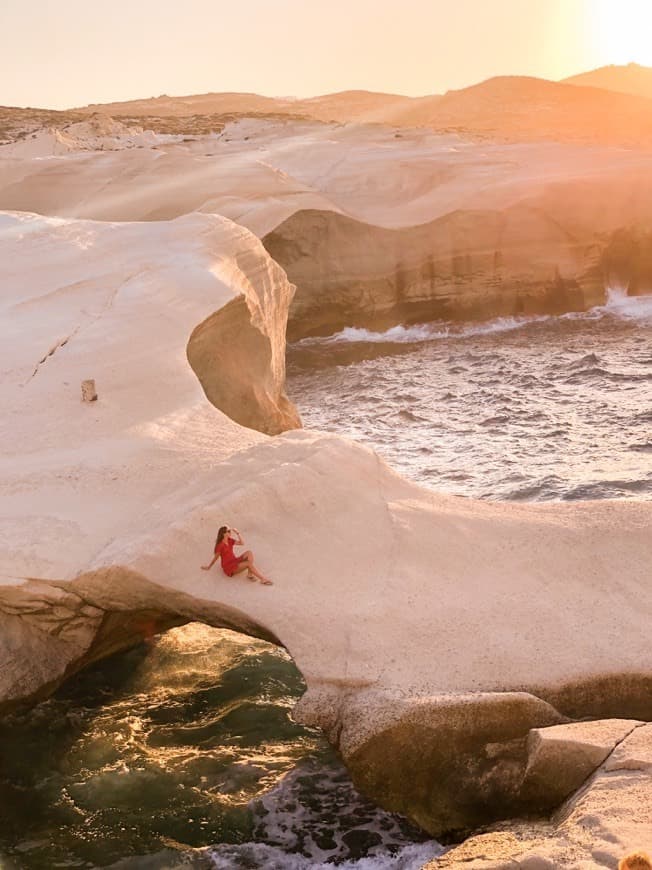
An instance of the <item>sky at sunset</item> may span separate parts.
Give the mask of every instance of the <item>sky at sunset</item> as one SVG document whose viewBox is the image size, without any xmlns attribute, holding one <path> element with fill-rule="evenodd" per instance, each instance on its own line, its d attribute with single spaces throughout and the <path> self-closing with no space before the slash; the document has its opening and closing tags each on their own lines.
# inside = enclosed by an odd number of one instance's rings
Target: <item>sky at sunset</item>
<svg viewBox="0 0 652 870">
<path fill-rule="evenodd" d="M 0 104 L 59 108 L 166 94 L 177 95 L 218 91 L 254 92 L 272 96 L 308 96 L 355 88 L 415 95 L 438 93 L 472 84 L 495 75 L 520 74 L 557 79 L 610 63 L 636 62 L 652 66 L 652 0 L 182 0 L 0 0 Z"/>
</svg>

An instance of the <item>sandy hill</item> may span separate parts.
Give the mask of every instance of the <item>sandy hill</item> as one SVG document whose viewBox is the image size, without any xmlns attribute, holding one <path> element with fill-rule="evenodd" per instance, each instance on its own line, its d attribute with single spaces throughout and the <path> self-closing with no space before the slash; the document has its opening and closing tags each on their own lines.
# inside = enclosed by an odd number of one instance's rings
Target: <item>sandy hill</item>
<svg viewBox="0 0 652 870">
<path fill-rule="evenodd" d="M 293 117 L 306 117 L 314 120 L 344 122 L 374 122 L 399 123 L 404 111 L 419 102 L 419 98 L 357 90 L 353 90 L 305 99 L 275 98 L 245 93 L 213 93 L 176 97 L 162 96 L 155 98 L 100 105 L 96 104 L 74 110 L 83 113 L 102 111 L 114 116 L 141 117 L 153 116 L 162 117 L 187 117 L 193 115 L 287 115 Z"/>
<path fill-rule="evenodd" d="M 652 98 L 652 68 L 639 65 L 634 62 L 627 65 L 609 65 L 564 79 L 563 81 L 568 84 L 601 88 L 605 90 L 645 97 Z"/>
<path fill-rule="evenodd" d="M 425 127 L 440 132 L 452 132 L 478 139 L 513 142 L 547 140 L 644 147 L 652 146 L 652 70 L 632 64 L 626 67 L 606 67 L 560 82 L 521 76 L 500 76 L 441 96 L 412 97 L 354 89 L 307 99 L 275 98 L 246 93 L 212 93 L 174 97 L 163 95 L 155 98 L 88 106 L 63 112 L 43 109 L 0 107 L 0 142 L 14 142 L 44 128 L 64 130 L 70 125 L 96 115 L 116 117 L 130 126 L 161 133 L 198 136 L 223 130 L 226 124 L 243 118 L 307 120 L 342 123 L 379 123 L 399 127 Z"/>
<path fill-rule="evenodd" d="M 528 77 L 507 76 L 492 78 L 474 86 L 446 93 L 443 97 L 430 102 L 423 100 L 414 113 L 405 117 L 405 122 L 439 129 L 512 140 L 553 139 L 563 141 L 581 141 L 620 144 L 652 144 L 652 101 L 642 97 Z"/>
<path fill-rule="evenodd" d="M 410 114 L 423 98 L 414 98 L 392 94 L 371 92 L 362 90 L 353 90 L 333 94 L 329 94 L 309 99 L 296 101 L 293 107 L 307 116 L 323 121 L 401 123 L 406 116 Z M 438 99 L 435 97 L 427 99 Z"/>
<path fill-rule="evenodd" d="M 102 104 L 93 104 L 74 110 L 86 114 L 100 111 L 115 116 L 154 116 L 177 117 L 204 114 L 239 113 L 237 114 L 276 112 L 286 105 L 289 101 L 247 93 L 207 93 L 205 94 L 174 97 L 166 95 L 152 98 Z"/>
<path fill-rule="evenodd" d="M 558 140 L 624 145 L 647 145 L 652 143 L 652 102 L 648 97 L 630 93 L 618 93 L 610 87 L 578 87 L 578 82 L 555 82 L 526 76 L 504 76 L 492 78 L 467 88 L 419 98 L 357 90 L 324 95 L 308 99 L 272 98 L 251 94 L 217 93 L 180 97 L 163 96 L 152 99 L 85 107 L 74 111 L 84 114 L 99 110 L 143 125 L 146 117 L 179 121 L 209 116 L 222 122 L 247 115 L 300 118 L 345 123 L 383 123 L 402 127 L 417 126 L 506 141 Z M 631 72 L 651 75 L 652 71 L 636 67 Z M 652 94 L 652 79 L 648 93 Z"/>
<path fill-rule="evenodd" d="M 427 127 L 439 131 L 450 131 L 475 138 L 508 141 L 549 140 L 646 147 L 652 143 L 652 70 L 632 64 L 626 67 L 606 67 L 560 82 L 522 76 L 496 77 L 466 88 L 437 95 L 414 97 L 360 90 L 353 90 L 302 99 L 268 97 L 249 93 L 211 93 L 174 97 L 163 95 L 153 98 L 87 106 L 62 112 L 28 109 L 0 109 L 0 139 L 7 141 L 43 125 L 60 127 L 98 112 L 159 133 L 198 135 L 218 131 L 231 121 L 245 117 L 311 120 L 342 123 L 379 123 L 402 127 Z"/>
</svg>

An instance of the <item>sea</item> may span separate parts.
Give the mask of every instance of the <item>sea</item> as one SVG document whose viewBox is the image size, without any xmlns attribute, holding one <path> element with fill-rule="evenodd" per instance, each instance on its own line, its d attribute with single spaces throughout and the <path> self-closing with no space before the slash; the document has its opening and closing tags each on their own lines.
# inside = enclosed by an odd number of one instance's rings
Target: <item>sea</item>
<svg viewBox="0 0 652 870">
<path fill-rule="evenodd" d="M 301 676 L 284 650 L 229 632 L 189 623 L 79 673 L 47 701 L 0 722 L 0 868 L 204 868 L 416 870 L 445 848 L 403 820 L 378 808 L 357 793 L 341 763 L 319 732 L 294 723 L 291 710 L 304 689 Z M 483 499 L 529 501 L 652 498 L 652 296 L 634 296 L 612 289 L 603 307 L 556 317 L 503 318 L 481 323 L 433 323 L 399 326 L 381 333 L 351 328 L 327 337 L 306 339 L 288 347 L 288 391 L 308 428 L 338 433 L 372 447 L 401 474 L 435 490 Z"/>
</svg>

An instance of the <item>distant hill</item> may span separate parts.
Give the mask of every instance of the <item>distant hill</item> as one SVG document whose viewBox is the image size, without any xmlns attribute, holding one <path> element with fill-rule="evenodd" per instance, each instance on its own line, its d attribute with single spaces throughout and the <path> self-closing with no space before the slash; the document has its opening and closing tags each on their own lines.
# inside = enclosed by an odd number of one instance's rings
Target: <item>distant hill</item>
<svg viewBox="0 0 652 870">
<path fill-rule="evenodd" d="M 282 115 L 307 118 L 321 121 L 354 122 L 399 123 L 404 110 L 408 109 L 419 98 L 357 90 L 319 96 L 307 99 L 274 98 L 245 93 L 213 93 L 176 97 L 164 95 L 154 98 L 106 104 L 95 104 L 73 110 L 77 113 L 92 113 L 100 111 L 115 117 L 187 117 L 195 115 Z"/>
<path fill-rule="evenodd" d="M 173 97 L 166 95 L 144 99 L 102 104 L 93 104 L 71 110 L 75 112 L 87 113 L 104 112 L 114 117 L 127 116 L 141 116 L 178 117 L 196 115 L 238 114 L 276 112 L 283 106 L 291 102 L 249 93 L 208 93 L 204 94 Z"/>
<path fill-rule="evenodd" d="M 0 144 L 13 141 L 24 136 L 33 131 L 46 127 L 60 127 L 83 119 L 83 115 L 78 112 L 68 112 L 44 109 L 10 107 L 0 106 Z"/>
<path fill-rule="evenodd" d="M 500 141 L 527 141 L 548 140 L 644 147 L 652 147 L 652 70 L 631 65 L 627 67 L 607 67 L 561 82 L 522 76 L 495 77 L 466 88 L 418 98 L 358 90 L 323 95 L 307 99 L 275 98 L 246 93 L 213 93 L 175 97 L 164 95 L 153 98 L 87 106 L 60 113 L 29 109 L 0 109 L 0 138 L 15 138 L 20 129 L 32 129 L 40 123 L 53 124 L 72 121 L 99 112 L 154 131 L 196 135 L 221 130 L 227 122 L 244 117 L 309 120 L 345 123 L 381 123 L 399 127 L 423 127 L 468 137 Z M 601 77 L 613 84 L 625 74 L 635 76 L 641 85 L 649 76 L 651 97 L 580 84 Z"/>
<path fill-rule="evenodd" d="M 409 116 L 422 99 L 439 99 L 435 97 L 416 98 L 399 95 L 358 90 L 352 90 L 295 101 L 291 107 L 305 115 L 323 121 L 402 124 L 404 117 Z"/>
<path fill-rule="evenodd" d="M 652 146 L 652 100 L 643 97 L 529 77 L 508 76 L 493 78 L 464 89 L 448 92 L 442 97 L 423 101 L 404 117 L 404 123 L 421 125 L 440 130 L 456 131 L 462 134 L 513 141 L 538 139 Z"/>
<path fill-rule="evenodd" d="M 595 87 L 615 92 L 640 96 L 652 99 L 652 68 L 632 63 L 626 65 L 609 65 L 564 79 L 564 83 L 576 85 Z"/>
</svg>

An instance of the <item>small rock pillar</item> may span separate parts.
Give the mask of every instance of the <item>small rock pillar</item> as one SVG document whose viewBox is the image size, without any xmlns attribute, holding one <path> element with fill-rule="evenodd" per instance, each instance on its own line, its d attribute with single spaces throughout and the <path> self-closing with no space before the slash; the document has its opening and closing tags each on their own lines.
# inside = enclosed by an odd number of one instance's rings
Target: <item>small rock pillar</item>
<svg viewBox="0 0 652 870">
<path fill-rule="evenodd" d="M 97 400 L 98 398 L 94 379 L 89 379 L 81 381 L 81 387 L 82 401 L 87 402 L 92 402 Z"/>
</svg>

